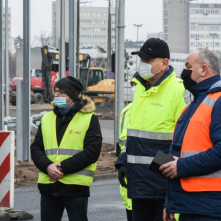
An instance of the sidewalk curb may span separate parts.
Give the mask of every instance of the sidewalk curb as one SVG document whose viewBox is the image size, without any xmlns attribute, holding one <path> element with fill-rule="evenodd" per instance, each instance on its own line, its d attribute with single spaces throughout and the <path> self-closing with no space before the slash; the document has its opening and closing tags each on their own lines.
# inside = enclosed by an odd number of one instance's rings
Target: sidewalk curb
<svg viewBox="0 0 221 221">
<path fill-rule="evenodd" d="M 118 177 L 118 173 L 107 173 L 109 174 L 105 174 L 95 175 L 94 180 L 95 181 L 105 180 L 109 179 L 113 179 Z"/>
</svg>

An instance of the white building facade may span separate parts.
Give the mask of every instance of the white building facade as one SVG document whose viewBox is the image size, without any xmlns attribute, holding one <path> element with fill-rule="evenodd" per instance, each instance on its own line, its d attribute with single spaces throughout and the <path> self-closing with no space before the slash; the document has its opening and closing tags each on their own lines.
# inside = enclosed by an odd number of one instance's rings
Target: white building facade
<svg viewBox="0 0 221 221">
<path fill-rule="evenodd" d="M 8 43 L 9 51 L 11 51 L 12 53 L 13 44 L 11 36 L 11 8 L 8 8 Z M 3 31 L 3 44 L 5 48 L 5 8 L 3 8 L 3 22 L 2 20 L 3 24 L 3 28 L 4 26 Z"/>
<path fill-rule="evenodd" d="M 214 51 L 216 53 L 220 51 L 221 49 L 221 4 L 190 4 L 189 12 L 190 22 L 189 26 L 190 28 L 190 53 L 198 48 L 207 48 L 210 50 Z"/>
<path fill-rule="evenodd" d="M 80 7 L 80 36 L 79 34 L 80 42 L 80 48 L 94 48 L 98 46 L 104 48 L 105 50 L 107 49 L 108 31 L 108 7 Z M 59 47 L 60 25 L 60 0 L 52 2 L 52 34 L 55 41 L 55 45 L 53 46 Z M 115 8 L 111 7 L 111 38 L 112 48 L 115 49 L 115 34 L 116 30 L 115 23 Z M 68 43 L 69 35 L 68 31 L 69 29 L 69 23 L 68 25 L 69 17 L 69 11 L 68 7 L 70 2 L 67 0 L 65 2 L 65 28 L 66 32 L 65 35 L 65 39 Z"/>
<path fill-rule="evenodd" d="M 164 39 L 168 44 L 171 52 L 184 53 L 189 53 L 199 48 L 207 48 L 215 52 L 215 53 L 221 50 L 221 4 L 216 4 L 214 0 L 214 3 L 210 4 L 198 3 L 192 3 L 188 0 L 163 0 L 163 17 L 164 35 Z"/>
</svg>

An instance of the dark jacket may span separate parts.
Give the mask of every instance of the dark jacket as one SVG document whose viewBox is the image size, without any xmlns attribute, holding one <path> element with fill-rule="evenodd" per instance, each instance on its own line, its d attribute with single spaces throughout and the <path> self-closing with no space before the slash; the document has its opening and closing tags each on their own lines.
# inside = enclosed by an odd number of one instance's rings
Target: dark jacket
<svg viewBox="0 0 221 221">
<path fill-rule="evenodd" d="M 190 157 L 178 159 L 177 166 L 178 178 L 167 181 L 167 193 L 165 206 L 168 213 L 202 214 L 221 218 L 221 192 L 187 192 L 183 190 L 180 184 L 180 178 L 185 178 L 193 176 L 198 176 L 212 173 L 221 169 L 221 98 L 219 98 L 213 107 L 210 126 L 209 128 L 211 140 L 213 144 L 213 147 L 199 154 Z M 180 152 L 177 147 L 174 150 L 174 146 L 182 146 L 183 140 L 189 121 L 206 96 L 210 93 L 221 91 L 221 83 L 220 76 L 218 75 L 203 81 L 196 85 L 191 87 L 190 91 L 194 96 L 194 100 L 185 111 L 179 119 L 174 132 L 173 143 L 170 148 L 170 153 L 180 158 Z"/>
<path fill-rule="evenodd" d="M 61 162 L 61 166 L 64 174 L 68 174 L 77 172 L 96 162 L 98 159 L 100 154 L 102 143 L 102 137 L 99 122 L 96 116 L 94 114 L 91 119 L 90 125 L 86 133 L 84 141 L 84 150 L 81 152 Z M 92 112 L 96 109 L 93 102 L 88 96 L 82 96 L 82 100 L 80 97 L 77 101 L 77 103 L 73 109 L 68 113 L 64 116 L 59 113 L 57 106 L 53 110 L 56 115 L 57 115 L 56 124 L 57 141 L 59 146 L 62 139 L 66 129 L 72 119 L 78 111 L 85 112 Z M 47 194 L 57 196 L 89 196 L 89 187 L 80 185 L 67 185 L 58 181 L 52 184 L 38 184 L 38 188 L 42 194 Z M 41 126 L 40 124 L 34 141 L 31 146 L 31 155 L 34 163 L 39 170 L 47 174 L 47 166 L 52 163 L 45 154 Z"/>
</svg>

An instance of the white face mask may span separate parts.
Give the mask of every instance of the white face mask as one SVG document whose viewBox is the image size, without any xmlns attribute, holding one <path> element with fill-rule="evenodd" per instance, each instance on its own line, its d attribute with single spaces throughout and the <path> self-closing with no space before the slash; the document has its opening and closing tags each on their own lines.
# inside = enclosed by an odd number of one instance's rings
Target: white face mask
<svg viewBox="0 0 221 221">
<path fill-rule="evenodd" d="M 153 73 L 151 72 L 152 66 L 156 65 L 157 64 L 163 60 L 163 59 L 158 62 L 152 65 L 144 62 L 140 61 L 138 68 L 138 72 L 141 77 L 145 80 L 147 80 L 151 78 L 156 74 L 160 72 L 162 70 L 160 70 L 157 72 Z"/>
</svg>

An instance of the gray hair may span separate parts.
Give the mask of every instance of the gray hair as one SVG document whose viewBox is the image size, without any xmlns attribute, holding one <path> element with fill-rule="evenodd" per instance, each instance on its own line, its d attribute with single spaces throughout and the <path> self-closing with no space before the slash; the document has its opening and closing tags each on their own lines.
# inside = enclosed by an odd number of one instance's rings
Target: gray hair
<svg viewBox="0 0 221 221">
<path fill-rule="evenodd" d="M 211 51 L 205 48 L 201 48 L 197 50 L 199 51 L 199 53 L 197 58 L 196 61 L 198 63 L 202 65 L 202 64 L 206 64 L 210 67 L 214 74 L 220 74 L 220 70 L 219 63 L 217 56 Z"/>
</svg>

